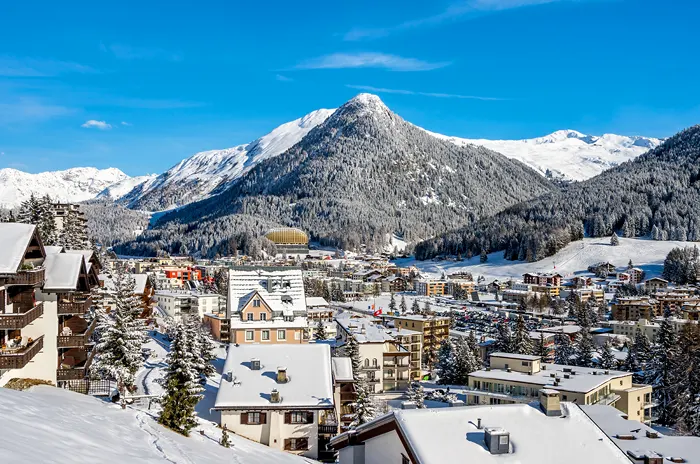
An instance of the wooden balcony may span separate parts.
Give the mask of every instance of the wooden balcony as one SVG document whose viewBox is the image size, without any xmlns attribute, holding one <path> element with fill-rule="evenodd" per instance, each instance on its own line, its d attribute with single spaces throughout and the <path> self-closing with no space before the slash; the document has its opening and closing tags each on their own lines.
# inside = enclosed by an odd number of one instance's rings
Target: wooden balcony
<svg viewBox="0 0 700 464">
<path fill-rule="evenodd" d="M 14 276 L 12 276 L 5 278 L 5 285 L 36 285 L 40 284 L 44 281 L 45 277 L 45 271 L 44 267 L 39 269 L 25 270 L 18 271 Z"/>
<path fill-rule="evenodd" d="M 29 363 L 43 347 L 43 335 L 24 348 L 15 351 L 9 350 L 0 350 L 0 370 L 11 369 L 21 369 Z"/>
<path fill-rule="evenodd" d="M 0 313 L 0 330 L 16 330 L 24 328 L 32 322 L 43 315 L 44 310 L 43 303 L 39 303 L 35 306 L 24 313 Z"/>
<path fill-rule="evenodd" d="M 86 360 L 77 365 L 70 367 L 62 367 L 57 370 L 57 381 L 70 380 L 81 380 L 88 376 L 90 366 L 96 350 L 94 348 L 88 355 Z"/>
<path fill-rule="evenodd" d="M 93 302 L 91 296 L 83 299 L 76 299 L 74 298 L 69 301 L 65 301 L 65 299 L 59 298 L 57 305 L 59 315 L 81 315 L 87 313 L 91 306 Z"/>
<path fill-rule="evenodd" d="M 338 433 L 338 426 L 337 424 L 327 425 L 320 424 L 318 427 L 318 433 L 321 434 L 332 434 L 334 435 Z"/>
<path fill-rule="evenodd" d="M 59 335 L 57 338 L 57 346 L 60 348 L 82 348 L 90 343 L 90 337 L 94 331 L 97 323 L 96 317 L 87 328 L 85 332 L 81 334 L 65 335 Z"/>
</svg>

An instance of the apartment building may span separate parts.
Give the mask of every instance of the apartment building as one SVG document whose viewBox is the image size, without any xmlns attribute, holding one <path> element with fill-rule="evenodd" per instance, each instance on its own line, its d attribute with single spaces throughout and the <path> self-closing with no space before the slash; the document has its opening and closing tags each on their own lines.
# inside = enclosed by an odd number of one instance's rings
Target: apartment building
<svg viewBox="0 0 700 464">
<path fill-rule="evenodd" d="M 415 331 L 422 333 L 423 352 L 422 359 L 425 364 L 432 358 L 439 348 L 443 341 L 449 337 L 450 321 L 450 317 L 436 316 L 406 315 L 391 317 L 387 316 L 387 318 L 393 321 L 395 327 L 397 328 Z"/>
<path fill-rule="evenodd" d="M 562 276 L 557 273 L 525 273 L 523 276 L 523 280 L 525 284 L 532 285 L 531 289 L 533 292 L 542 293 L 552 297 L 559 296 Z"/>
<path fill-rule="evenodd" d="M 330 346 L 323 344 L 308 344 L 287 346 L 277 345 L 249 344 L 236 346 L 232 344 L 229 349 L 214 407 L 221 414 L 220 425 L 236 434 L 265 445 L 314 459 L 334 459 L 333 453 L 326 452 L 326 445 L 338 431 L 339 423 L 337 419 L 334 401 L 334 383 L 332 373 Z"/>
<path fill-rule="evenodd" d="M 424 296 L 432 297 L 443 296 L 447 294 L 447 281 L 441 280 L 418 280 L 414 282 L 414 287 L 417 295 Z"/>
<path fill-rule="evenodd" d="M 543 363 L 539 356 L 521 355 L 506 353 L 493 353 L 490 357 L 490 367 L 470 374 L 467 401 L 469 405 L 495 404 L 529 403 L 538 397 L 540 390 L 545 389 L 556 391 L 561 395 L 561 400 L 575 402 L 581 405 L 594 405 L 599 404 L 613 406 L 627 415 L 630 420 L 649 422 L 652 418 L 652 389 L 651 385 L 633 384 L 632 373 L 628 372 L 577 367 Z"/>
<path fill-rule="evenodd" d="M 598 305 L 605 302 L 605 294 L 603 289 L 594 287 L 586 287 L 582 288 L 575 288 L 573 292 L 581 303 L 586 303 L 590 300 L 593 300 Z"/>
<path fill-rule="evenodd" d="M 332 321 L 335 314 L 335 310 L 331 309 L 329 304 L 323 297 L 306 297 L 307 319 L 312 323 L 316 323 L 319 321 L 328 322 Z"/>
<path fill-rule="evenodd" d="M 648 291 L 654 292 L 668 288 L 669 282 L 668 280 L 658 277 L 653 277 L 643 282 L 645 287 Z"/>
<path fill-rule="evenodd" d="M 411 351 L 396 340 L 389 329 L 376 323 L 373 318 L 352 316 L 348 313 L 343 313 L 336 316 L 337 330 L 337 344 L 342 346 L 348 343 L 352 337 L 357 341 L 362 364 L 359 376 L 364 378 L 374 393 L 397 391 L 405 391 L 408 387 L 411 380 Z"/>
<path fill-rule="evenodd" d="M 356 400 L 357 396 L 351 358 L 335 356 L 331 358 L 332 364 L 334 399 L 336 410 L 336 415 L 339 421 L 340 430 L 347 430 L 350 426 L 353 420 L 354 409 L 353 405 Z"/>
<path fill-rule="evenodd" d="M 388 328 L 387 333 L 391 335 L 397 343 L 406 348 L 410 353 L 409 363 L 410 367 L 410 378 L 414 380 L 420 380 L 422 376 L 423 335 L 421 332 L 407 329 L 403 329 L 399 328 Z"/>
<path fill-rule="evenodd" d="M 612 318 L 617 321 L 646 319 L 650 320 L 661 314 L 658 301 L 654 298 L 647 296 L 640 296 L 636 297 L 622 297 L 615 300 L 612 305 Z"/>
<path fill-rule="evenodd" d="M 219 307 L 220 295 L 213 293 L 203 293 L 187 291 L 183 290 L 179 291 L 173 291 L 159 290 L 154 293 L 153 297 L 159 308 L 169 317 L 178 318 L 189 315 L 196 315 L 200 318 L 204 318 L 205 313 L 219 313 Z"/>
<path fill-rule="evenodd" d="M 476 285 L 474 281 L 466 279 L 454 279 L 450 278 L 447 282 L 446 293 L 453 296 L 457 288 L 461 288 L 466 294 L 470 294 L 476 290 Z"/>
<path fill-rule="evenodd" d="M 658 303 L 658 315 L 664 315 L 667 313 L 677 316 L 681 316 L 683 313 L 683 309 L 700 303 L 700 298 L 692 293 L 687 289 L 679 291 L 675 289 L 673 291 L 659 292 L 654 292 L 653 297 Z"/>
<path fill-rule="evenodd" d="M 309 327 L 305 312 L 295 312 L 291 306 L 286 306 L 283 300 L 278 300 L 264 290 L 252 290 L 249 294 L 237 299 L 237 308 L 233 310 L 230 322 L 230 342 L 237 344 L 266 343 L 284 344 L 307 343 L 309 339 L 308 327 Z"/>
</svg>

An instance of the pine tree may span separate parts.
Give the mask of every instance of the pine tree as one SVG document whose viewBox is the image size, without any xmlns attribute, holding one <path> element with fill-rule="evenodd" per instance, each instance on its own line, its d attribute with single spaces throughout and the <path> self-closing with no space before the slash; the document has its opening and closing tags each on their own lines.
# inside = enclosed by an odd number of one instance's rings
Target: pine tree
<svg viewBox="0 0 700 464">
<path fill-rule="evenodd" d="M 534 347 L 533 354 L 540 357 L 542 362 L 547 362 L 549 358 L 550 354 L 550 350 L 546 345 L 544 334 L 541 332 L 539 337 Z"/>
<path fill-rule="evenodd" d="M 323 321 L 319 319 L 316 326 L 315 331 L 315 336 L 317 340 L 325 340 L 327 339 L 327 335 Z"/>
<path fill-rule="evenodd" d="M 563 365 L 571 365 L 571 359 L 574 354 L 574 348 L 568 335 L 560 333 L 555 335 L 555 363 Z"/>
<path fill-rule="evenodd" d="M 519 354 L 530 355 L 533 350 L 533 345 L 523 317 L 520 315 L 516 324 L 516 329 L 512 338 L 512 353 Z"/>
<path fill-rule="evenodd" d="M 350 337 L 347 343 L 344 347 L 343 354 L 351 359 L 354 380 L 358 381 L 360 377 L 359 375 L 361 368 L 361 361 L 359 353 L 359 346 L 357 342 L 354 337 Z"/>
<path fill-rule="evenodd" d="M 220 442 L 221 446 L 225 447 L 226 448 L 230 448 L 231 444 L 228 432 L 226 426 L 224 426 L 222 432 L 222 436 Z"/>
<path fill-rule="evenodd" d="M 679 413 L 676 409 L 676 398 L 679 380 L 675 378 L 675 364 L 680 361 L 678 351 L 677 338 L 671 323 L 665 318 L 661 323 L 656 342 L 652 348 L 650 357 L 644 372 L 645 382 L 653 386 L 653 395 L 658 405 L 657 411 L 659 416 L 658 421 L 661 425 L 671 426 L 676 423 Z"/>
<path fill-rule="evenodd" d="M 352 429 L 369 422 L 376 418 L 379 413 L 378 409 L 372 397 L 371 396 L 369 388 L 364 378 L 361 378 L 355 382 L 356 393 L 357 395 L 354 403 L 352 403 L 353 410 L 352 417 L 352 421 L 350 424 L 350 428 Z"/>
<path fill-rule="evenodd" d="M 185 330 L 187 331 L 188 343 L 188 349 L 194 356 L 194 365 L 199 376 L 210 377 L 216 372 L 213 362 L 216 358 L 215 351 L 215 345 L 210 333 L 205 328 L 197 315 L 191 315 L 185 321 Z"/>
<path fill-rule="evenodd" d="M 171 344 L 171 350 L 166 357 L 167 368 L 164 380 L 165 394 L 161 400 L 162 410 L 158 419 L 161 424 L 177 432 L 187 436 L 190 430 L 197 425 L 195 410 L 196 405 L 201 398 L 202 387 L 198 384 L 198 376 L 196 355 L 188 350 L 193 341 L 187 339 L 192 335 L 181 322 L 175 329 L 175 336 Z"/>
<path fill-rule="evenodd" d="M 458 337 L 455 342 L 454 355 L 454 376 L 453 383 L 460 385 L 468 385 L 468 375 L 478 370 L 481 368 L 481 364 L 477 359 L 473 351 L 469 346 L 465 337 Z"/>
<path fill-rule="evenodd" d="M 46 195 L 39 200 L 38 201 L 38 210 L 40 221 L 38 225 L 43 244 L 46 245 L 55 245 L 57 230 L 54 214 L 52 208 L 52 199 L 47 195 Z"/>
<path fill-rule="evenodd" d="M 644 380 L 645 375 L 643 371 L 645 371 L 651 356 L 651 345 L 649 340 L 645 334 L 638 328 L 635 333 L 634 343 L 631 349 L 634 353 L 635 358 L 638 364 L 638 369 L 636 370 L 635 381 L 641 384 Z"/>
<path fill-rule="evenodd" d="M 615 232 L 613 232 L 610 241 L 611 246 L 618 246 L 619 244 L 619 238 Z"/>
<path fill-rule="evenodd" d="M 438 377 L 438 383 L 446 385 L 454 384 L 455 374 L 455 355 L 452 343 L 449 339 L 443 340 L 437 354 L 437 360 L 435 367 Z"/>
<path fill-rule="evenodd" d="M 389 305 L 388 307 L 390 311 L 392 314 L 396 312 L 397 304 L 396 306 L 395 296 L 393 292 L 391 294 Z"/>
<path fill-rule="evenodd" d="M 17 218 L 18 222 L 37 225 L 40 225 L 42 220 L 40 203 L 33 193 L 32 193 L 29 198 L 21 203 Z"/>
<path fill-rule="evenodd" d="M 93 371 L 99 374 L 116 380 L 119 389 L 123 396 L 125 388 L 130 388 L 134 385 L 135 375 L 142 363 L 141 347 L 145 340 L 145 328 L 142 320 L 138 319 L 141 309 L 139 300 L 134 294 L 134 280 L 119 267 L 113 277 L 115 306 L 109 317 L 103 319 L 100 323 L 99 330 L 102 336 L 96 348 L 98 353 L 93 364 Z"/>
<path fill-rule="evenodd" d="M 64 247 L 68 250 L 84 249 L 86 245 L 83 240 L 82 236 L 83 232 L 82 225 L 77 212 L 73 210 L 69 210 L 64 219 L 63 227 L 59 234 L 57 241 L 57 244 Z"/>
<path fill-rule="evenodd" d="M 431 314 L 432 312 L 431 306 L 429 301 L 426 301 L 424 305 L 424 307 L 423 314 L 427 316 Z"/>
<path fill-rule="evenodd" d="M 401 314 L 406 314 L 407 310 L 407 306 L 404 295 L 402 295 L 399 307 L 401 311 Z"/>
<path fill-rule="evenodd" d="M 482 249 L 480 255 L 480 263 L 486 263 L 488 260 L 488 255 L 486 250 L 484 249 Z"/>
<path fill-rule="evenodd" d="M 600 367 L 608 370 L 613 369 L 617 369 L 617 360 L 614 355 L 612 351 L 612 343 L 607 339 L 605 343 L 604 343 L 600 357 Z"/>
<path fill-rule="evenodd" d="M 583 367 L 593 367 L 593 357 L 595 349 L 591 333 L 590 332 L 590 325 L 581 326 L 581 329 L 577 336 L 574 350 L 576 358 L 576 365 Z"/>
<path fill-rule="evenodd" d="M 414 299 L 411 308 L 411 312 L 414 314 L 420 314 L 420 309 L 419 304 L 417 299 Z"/>
<path fill-rule="evenodd" d="M 424 390 L 422 386 L 419 382 L 411 382 L 408 389 L 406 393 L 408 400 L 412 402 L 416 405 L 416 408 L 421 409 L 425 408 L 425 394 Z"/>
<path fill-rule="evenodd" d="M 494 345 L 494 350 L 497 352 L 511 353 L 513 350 L 513 344 L 511 332 L 508 323 L 504 321 L 499 321 L 496 326 L 497 332 Z"/>
</svg>

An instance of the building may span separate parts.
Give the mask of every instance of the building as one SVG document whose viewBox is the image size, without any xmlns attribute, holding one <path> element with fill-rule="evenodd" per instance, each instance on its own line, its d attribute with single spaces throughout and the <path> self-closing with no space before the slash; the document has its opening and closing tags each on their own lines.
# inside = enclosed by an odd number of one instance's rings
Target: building
<svg viewBox="0 0 700 464">
<path fill-rule="evenodd" d="M 657 292 L 653 294 L 653 298 L 658 302 L 658 308 L 657 315 L 661 316 L 668 313 L 677 316 L 682 316 L 683 312 L 683 308 L 700 303 L 700 298 L 687 291 L 677 291 L 675 288 L 673 291 L 661 292 Z"/>
<path fill-rule="evenodd" d="M 86 249 L 90 248 L 90 244 L 88 240 L 87 225 L 87 219 L 81 210 L 79 204 L 61 203 L 55 203 L 51 205 L 52 214 L 53 212 L 57 233 L 59 234 L 63 231 L 68 221 L 73 221 L 73 227 L 78 239 L 82 243 L 82 248 Z"/>
<path fill-rule="evenodd" d="M 202 320 L 205 314 L 213 313 L 215 314 L 219 312 L 219 307 L 220 295 L 213 293 L 205 293 L 185 291 L 165 290 L 157 290 L 153 296 L 159 308 L 169 317 L 178 318 L 189 315 L 196 315 Z"/>
<path fill-rule="evenodd" d="M 443 296 L 446 294 L 447 286 L 447 282 L 443 280 L 418 280 L 414 282 L 415 291 L 417 295 L 433 297 L 431 296 Z"/>
<path fill-rule="evenodd" d="M 649 291 L 654 292 L 667 289 L 669 284 L 668 280 L 658 277 L 654 277 L 644 281 L 645 288 Z"/>
<path fill-rule="evenodd" d="M 459 287 L 466 294 L 470 294 L 476 290 L 476 285 L 473 280 L 463 279 L 452 279 L 452 278 L 447 281 L 446 293 L 453 296 Z"/>
<path fill-rule="evenodd" d="M 345 357 L 332 357 L 332 372 L 333 376 L 334 402 L 336 409 L 336 415 L 339 420 L 340 430 L 347 430 L 352 423 L 354 410 L 353 405 L 357 396 L 351 358 Z"/>
<path fill-rule="evenodd" d="M 0 301 L 0 386 L 5 385 L 11 378 L 34 378 L 56 383 L 57 335 L 57 317 L 55 304 L 47 304 L 37 300 L 37 294 L 45 279 L 44 259 L 46 255 L 35 225 L 16 223 L 0 223 Z"/>
<path fill-rule="evenodd" d="M 309 321 L 315 323 L 320 320 L 326 322 L 332 321 L 335 314 L 335 311 L 331 309 L 329 304 L 323 297 L 306 297 L 307 316 Z"/>
<path fill-rule="evenodd" d="M 637 297 L 627 297 L 617 298 L 612 305 L 612 318 L 618 321 L 631 320 L 636 321 L 640 319 L 645 319 L 650 320 L 659 315 L 660 315 L 659 305 L 657 300 L 648 296 L 641 296 Z"/>
<path fill-rule="evenodd" d="M 251 344 L 237 346 L 232 344 L 229 349 L 214 407 L 221 414 L 220 425 L 236 434 L 265 445 L 315 459 L 333 457 L 332 453 L 325 452 L 326 445 L 338 430 L 338 422 L 336 418 L 330 348 L 324 344 L 307 344 L 290 346 Z"/>
<path fill-rule="evenodd" d="M 358 317 L 352 316 L 348 313 L 343 313 L 336 316 L 337 330 L 337 343 L 342 346 L 348 343 L 352 337 L 357 341 L 361 365 L 360 372 L 356 374 L 364 379 L 372 388 L 372 393 L 379 393 L 397 391 L 405 391 L 408 387 L 411 380 L 411 353 L 408 348 L 398 343 L 395 339 L 390 330 L 383 326 L 376 324 L 374 320 L 368 317 Z"/>
<path fill-rule="evenodd" d="M 408 288 L 408 284 L 407 279 L 400 275 L 394 275 L 386 278 L 385 281 L 389 287 L 389 291 L 393 293 L 399 293 L 404 291 Z"/>
<path fill-rule="evenodd" d="M 594 287 L 586 287 L 582 288 L 575 288 L 573 292 L 581 303 L 586 303 L 590 300 L 592 300 L 598 305 L 605 303 L 605 294 L 603 289 Z"/>
<path fill-rule="evenodd" d="M 405 329 L 415 331 L 422 333 L 423 353 L 422 359 L 424 363 L 429 364 L 431 359 L 433 359 L 435 354 L 444 340 L 448 339 L 450 326 L 450 318 L 441 316 L 403 315 L 404 316 L 387 317 L 393 321 L 395 328 Z"/>
<path fill-rule="evenodd" d="M 410 378 L 414 380 L 421 380 L 422 374 L 423 334 L 418 331 L 402 329 L 400 327 L 387 329 L 387 333 L 391 335 L 397 343 L 406 348 L 410 353 L 409 363 L 410 367 Z"/>
<path fill-rule="evenodd" d="M 547 287 L 561 287 L 561 282 L 562 276 L 557 273 L 523 273 L 523 279 L 524 283 L 538 286 Z"/>
<path fill-rule="evenodd" d="M 199 269 L 187 266 L 188 267 L 162 267 L 161 270 L 164 275 L 166 279 L 174 279 L 178 280 L 182 282 L 193 281 L 202 281 L 202 271 Z"/>
<path fill-rule="evenodd" d="M 307 255 L 309 252 L 309 240 L 308 236 L 303 230 L 296 228 L 278 228 L 270 230 L 265 236 L 265 237 L 273 242 L 276 246 L 278 253 L 284 255 Z"/>
<path fill-rule="evenodd" d="M 603 463 L 608 464 L 630 464 L 628 457 L 576 404 L 558 401 L 557 393 L 543 390 L 537 403 L 494 406 L 452 407 L 429 409 L 396 410 L 331 439 L 331 447 L 339 452 L 339 464 L 410 464 L 465 463 L 494 464 L 498 463 L 579 464 Z"/>
<path fill-rule="evenodd" d="M 153 305 L 158 302 L 153 286 L 147 275 L 143 274 L 128 274 L 133 281 L 134 285 L 134 296 L 139 298 L 142 310 L 141 317 L 150 317 Z M 107 274 L 99 274 L 98 278 L 103 300 L 102 304 L 106 312 L 110 312 L 113 308 L 115 304 L 114 293 L 115 295 L 115 287 L 114 282 L 111 276 Z"/>
<path fill-rule="evenodd" d="M 628 415 L 628 419 L 643 422 L 651 421 L 653 403 L 651 397 L 652 389 L 650 385 L 632 384 L 632 373 L 628 372 L 566 366 L 546 363 L 542 363 L 539 356 L 521 355 L 506 353 L 493 353 L 490 357 L 490 367 L 469 374 L 469 390 L 466 402 L 471 405 L 482 404 L 527 403 L 538 397 L 539 391 L 543 388 L 560 392 L 562 401 L 574 401 L 581 405 L 589 405 L 600 404 L 613 406 Z"/>
</svg>

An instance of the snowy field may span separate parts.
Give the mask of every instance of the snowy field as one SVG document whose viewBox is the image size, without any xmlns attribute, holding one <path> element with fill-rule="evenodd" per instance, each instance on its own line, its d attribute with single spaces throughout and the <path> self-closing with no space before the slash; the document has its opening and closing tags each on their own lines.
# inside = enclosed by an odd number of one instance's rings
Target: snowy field
<svg viewBox="0 0 700 464">
<path fill-rule="evenodd" d="M 556 271 L 567 277 L 586 271 L 589 265 L 606 260 L 618 267 L 626 267 L 631 258 L 634 265 L 645 270 L 647 278 L 660 275 L 662 271 L 664 258 L 673 247 L 693 246 L 694 242 L 660 241 L 620 238 L 620 246 L 611 246 L 609 237 L 604 238 L 589 238 L 571 243 L 554 255 L 537 262 L 508 261 L 503 258 L 503 252 L 490 253 L 486 263 L 480 263 L 479 256 L 461 262 L 432 260 L 418 261 L 413 258 L 399 259 L 395 261 L 400 267 L 415 265 L 425 276 L 439 278 L 443 272 L 447 274 L 462 272 L 471 272 L 475 280 L 482 275 L 488 280 L 499 279 L 521 278 L 522 274 L 529 272 L 547 272 Z"/>
</svg>

